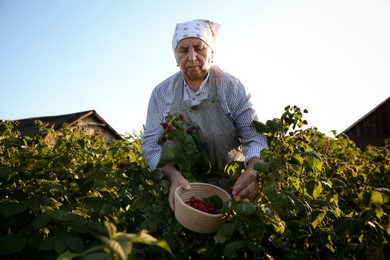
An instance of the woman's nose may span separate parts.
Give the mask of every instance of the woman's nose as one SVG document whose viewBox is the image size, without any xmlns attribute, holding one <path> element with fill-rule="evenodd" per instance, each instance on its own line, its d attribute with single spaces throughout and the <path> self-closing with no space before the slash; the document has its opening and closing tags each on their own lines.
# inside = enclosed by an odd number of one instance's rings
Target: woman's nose
<svg viewBox="0 0 390 260">
<path fill-rule="evenodd" d="M 188 55 L 188 61 L 195 61 L 197 58 L 197 53 L 193 50 L 189 50 Z"/>
</svg>

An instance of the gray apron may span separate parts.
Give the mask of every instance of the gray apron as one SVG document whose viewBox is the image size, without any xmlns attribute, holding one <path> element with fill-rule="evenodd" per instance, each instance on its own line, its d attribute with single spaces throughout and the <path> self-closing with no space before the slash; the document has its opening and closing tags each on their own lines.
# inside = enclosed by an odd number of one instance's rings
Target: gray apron
<svg viewBox="0 0 390 260">
<path fill-rule="evenodd" d="M 184 116 L 199 132 L 201 143 L 207 152 L 214 171 L 218 174 L 217 178 L 210 179 L 207 181 L 226 189 L 229 184 L 227 178 L 224 174 L 224 166 L 231 161 L 243 161 L 244 157 L 242 151 L 241 145 L 237 131 L 233 123 L 224 112 L 217 98 L 217 79 L 222 72 L 217 66 L 212 66 L 209 75 L 209 91 L 208 98 L 202 100 L 200 104 L 192 107 L 191 100 L 183 100 L 184 78 L 180 72 L 175 82 L 175 95 L 170 108 L 170 113 L 183 113 Z"/>
</svg>

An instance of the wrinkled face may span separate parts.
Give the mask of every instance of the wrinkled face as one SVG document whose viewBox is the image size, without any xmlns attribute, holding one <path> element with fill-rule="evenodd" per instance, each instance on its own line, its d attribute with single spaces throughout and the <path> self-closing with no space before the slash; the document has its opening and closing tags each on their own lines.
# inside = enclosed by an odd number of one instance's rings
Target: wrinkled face
<svg viewBox="0 0 390 260">
<path fill-rule="evenodd" d="M 211 49 L 205 42 L 200 39 L 196 38 L 185 38 L 179 42 L 176 48 L 175 52 L 175 56 L 177 63 L 182 71 L 187 82 L 188 83 L 192 81 L 203 80 L 206 76 L 210 68 L 212 61 L 213 57 L 213 53 Z"/>
</svg>

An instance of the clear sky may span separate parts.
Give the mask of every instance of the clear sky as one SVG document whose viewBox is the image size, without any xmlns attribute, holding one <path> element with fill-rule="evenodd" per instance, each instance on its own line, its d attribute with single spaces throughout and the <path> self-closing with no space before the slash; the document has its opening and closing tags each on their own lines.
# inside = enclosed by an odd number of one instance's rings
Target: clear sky
<svg viewBox="0 0 390 260">
<path fill-rule="evenodd" d="M 310 126 L 315 126 L 325 133 L 335 129 L 340 133 L 383 101 L 390 96 L 390 0 L 300 0 L 199 0 L 195 1 L 183 0 L 141 0 L 0 0 L 0 119 L 15 119 L 66 114 L 93 109 L 116 130 L 122 134 L 141 130 L 146 117 L 147 106 L 152 89 L 163 80 L 178 70 L 171 47 L 171 41 L 176 23 L 199 18 L 208 19 L 221 24 L 220 36 L 216 46 L 214 63 L 240 79 L 251 93 L 260 120 L 265 121 L 281 115 L 286 105 L 295 105 L 310 110 L 306 117 Z"/>
</svg>

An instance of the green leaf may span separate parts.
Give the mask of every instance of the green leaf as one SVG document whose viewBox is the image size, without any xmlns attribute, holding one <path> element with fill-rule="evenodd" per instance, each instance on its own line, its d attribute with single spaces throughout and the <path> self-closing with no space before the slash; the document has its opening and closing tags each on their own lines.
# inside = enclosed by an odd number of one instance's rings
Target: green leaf
<svg viewBox="0 0 390 260">
<path fill-rule="evenodd" d="M 60 239 L 56 239 L 54 246 L 54 248 L 58 254 L 60 254 L 65 251 L 66 248 L 66 244 L 64 240 Z"/>
<path fill-rule="evenodd" d="M 273 134 L 279 133 L 283 133 L 283 123 L 279 121 L 275 121 L 276 119 L 274 120 L 268 120 L 266 121 L 266 125 L 268 128 L 268 132 L 271 132 Z"/>
<path fill-rule="evenodd" d="M 117 234 L 114 239 L 115 241 L 119 243 L 121 249 L 120 252 L 124 251 L 124 255 L 127 257 L 124 259 L 128 259 L 128 257 L 131 253 L 133 248 L 133 243 L 137 242 L 135 241 L 136 235 L 132 234 L 128 234 L 118 233 Z"/>
<path fill-rule="evenodd" d="M 103 252 L 101 253 L 96 253 L 88 254 L 87 256 L 83 256 L 84 258 L 82 259 L 87 260 L 111 260 L 110 256 L 107 253 Z"/>
<path fill-rule="evenodd" d="M 346 187 L 346 185 L 343 181 L 343 180 L 336 178 L 330 178 L 328 179 L 332 182 L 331 186 L 334 188 L 339 187 Z"/>
<path fill-rule="evenodd" d="M 22 237 L 19 237 L 13 234 L 9 234 L 2 236 L 0 239 L 0 256 L 2 255 L 6 255 L 21 252 L 25 246 L 26 242 L 26 238 Z"/>
<path fill-rule="evenodd" d="M 39 248 L 39 250 L 52 250 L 54 247 L 56 241 L 56 237 L 49 237 L 45 239 L 40 243 Z"/>
<path fill-rule="evenodd" d="M 156 212 L 156 213 L 149 217 L 148 218 L 146 221 L 147 221 L 149 227 L 147 228 L 151 231 L 153 231 L 157 229 L 159 225 L 164 223 L 163 216 L 164 215 L 159 212 Z"/>
<path fill-rule="evenodd" d="M 28 205 L 26 203 L 22 202 L 20 203 L 16 202 L 12 202 L 10 203 L 4 203 L 0 204 L 0 212 L 3 213 L 6 218 L 8 218 L 16 214 L 23 212 L 27 209 Z"/>
<path fill-rule="evenodd" d="M 303 158 L 298 154 L 293 154 L 293 155 L 289 161 L 290 164 L 301 165 L 303 164 Z"/>
<path fill-rule="evenodd" d="M 353 218 L 345 218 L 340 221 L 335 227 L 335 231 L 337 235 L 341 238 L 349 238 L 354 236 L 358 236 L 363 232 L 364 228 L 365 222 L 363 219 Z"/>
<path fill-rule="evenodd" d="M 57 260 L 69 260 L 76 259 L 76 258 L 81 256 L 83 254 L 77 253 L 73 253 L 69 251 L 66 251 L 64 252 L 57 257 Z M 105 253 L 106 257 L 109 257 L 106 255 Z M 84 259 L 86 259 L 85 257 Z"/>
<path fill-rule="evenodd" d="M 223 253 L 224 255 L 225 256 L 229 258 L 233 258 L 237 257 L 237 251 L 238 251 L 245 246 L 243 245 L 245 245 L 243 240 L 235 240 L 225 245 Z"/>
<path fill-rule="evenodd" d="M 258 133 L 262 134 L 266 134 L 268 131 L 268 127 L 263 123 L 259 121 L 253 120 L 252 122 L 252 126 L 255 128 Z"/>
<path fill-rule="evenodd" d="M 308 195 L 313 198 L 315 199 L 319 198 L 318 197 L 321 193 L 323 189 L 322 185 L 320 181 L 317 181 L 313 179 L 311 179 L 306 183 L 305 187 Z"/>
<path fill-rule="evenodd" d="M 106 245 L 109 249 L 109 250 L 113 252 L 118 256 L 120 260 L 127 260 L 128 258 L 128 254 L 126 254 L 124 250 L 121 246 L 120 243 L 112 239 L 110 239 L 106 237 L 101 237 L 101 239 Z M 132 248 L 132 247 L 131 242 L 129 245 L 131 248 L 127 248 L 127 250 L 131 252 Z"/>
<path fill-rule="evenodd" d="M 37 212 L 35 213 L 39 212 L 40 207 L 40 203 L 36 200 L 26 200 L 26 202 L 27 206 L 35 212 Z"/>
<path fill-rule="evenodd" d="M 175 155 L 172 149 L 168 147 L 164 146 L 163 145 L 161 155 L 157 167 L 160 168 L 166 165 L 167 164 L 174 162 L 174 159 Z"/>
<path fill-rule="evenodd" d="M 370 202 L 373 204 L 383 204 L 384 202 L 384 201 L 383 197 L 381 193 L 375 190 L 373 190 L 371 194 L 371 197 Z"/>
<path fill-rule="evenodd" d="M 114 238 L 117 233 L 117 229 L 115 225 L 109 222 L 105 221 L 104 224 L 105 228 L 109 238 Z"/>
<path fill-rule="evenodd" d="M 257 163 L 254 165 L 254 170 L 255 170 L 261 173 L 269 173 L 271 170 L 270 163 L 262 161 L 263 162 Z"/>
<path fill-rule="evenodd" d="M 80 217 L 67 211 L 63 210 L 53 210 L 55 211 L 50 211 L 46 214 L 52 218 L 59 221 L 71 221 L 78 220 Z"/>
<path fill-rule="evenodd" d="M 376 217 L 379 219 L 381 219 L 384 214 L 384 212 L 382 208 L 378 206 L 376 206 L 375 209 Z"/>
<path fill-rule="evenodd" d="M 241 175 L 241 171 L 246 168 L 245 167 L 244 162 L 240 161 L 233 161 L 225 165 L 224 170 L 225 173 L 230 176 L 237 176 Z"/>
<path fill-rule="evenodd" d="M 46 226 L 49 223 L 50 219 L 48 215 L 44 214 L 40 214 L 36 216 L 33 221 L 32 224 L 35 230 L 36 229 Z"/>
<path fill-rule="evenodd" d="M 311 225 L 315 228 L 320 224 L 326 215 L 326 211 L 320 209 L 316 209 L 311 213 L 310 217 L 311 221 Z"/>
<path fill-rule="evenodd" d="M 229 222 L 225 223 L 219 231 L 215 234 L 214 239 L 217 244 L 221 244 L 225 243 L 226 240 L 230 239 L 236 229 L 238 221 L 237 223 L 236 218 L 233 222 Z"/>
<path fill-rule="evenodd" d="M 235 205 L 234 206 L 234 210 L 236 210 L 238 214 L 249 215 L 251 215 L 255 213 L 255 207 L 253 202 L 249 201 L 248 202 L 244 202 L 238 203 Z"/>
<path fill-rule="evenodd" d="M 200 151 L 200 152 L 195 154 L 195 163 L 199 168 L 199 172 L 204 173 L 209 173 L 211 169 L 211 164 L 208 156 L 206 151 Z"/>
<path fill-rule="evenodd" d="M 358 196 L 360 200 L 361 200 L 364 207 L 369 208 L 370 206 L 371 197 L 371 193 L 367 191 L 363 192 L 360 192 Z"/>
<path fill-rule="evenodd" d="M 154 245 L 159 247 L 165 250 L 171 254 L 172 254 L 172 252 L 169 246 L 166 242 L 165 240 L 158 240 L 149 234 L 148 233 L 146 230 L 141 230 L 141 232 L 130 241 L 133 243 L 142 243 L 148 245 Z"/>
<path fill-rule="evenodd" d="M 304 154 L 304 160 L 307 165 L 314 171 L 320 172 L 322 169 L 322 161 L 321 156 L 317 153 L 313 151 L 306 151 Z"/>
<path fill-rule="evenodd" d="M 158 240 L 154 245 L 159 247 L 165 250 L 171 254 L 172 255 L 173 255 L 170 246 L 169 248 L 169 244 L 164 240 Z"/>
<path fill-rule="evenodd" d="M 71 250 L 75 251 L 80 252 L 84 250 L 84 244 L 82 240 L 78 237 L 69 237 L 65 239 L 66 246 L 67 245 Z"/>
</svg>

